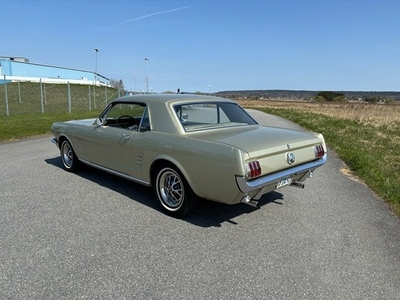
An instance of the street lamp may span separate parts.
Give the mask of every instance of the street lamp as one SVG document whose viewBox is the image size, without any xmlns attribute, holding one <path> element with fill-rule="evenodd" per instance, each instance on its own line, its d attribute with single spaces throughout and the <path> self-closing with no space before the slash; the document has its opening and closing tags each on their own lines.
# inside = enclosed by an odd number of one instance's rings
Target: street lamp
<svg viewBox="0 0 400 300">
<path fill-rule="evenodd" d="M 96 109 L 96 96 L 95 89 L 97 82 L 97 55 L 99 51 L 100 50 L 96 47 L 94 48 L 95 52 L 95 65 L 94 82 L 94 105 Z"/>
<path fill-rule="evenodd" d="M 209 93 L 209 95 L 211 95 L 210 91 L 211 85 L 208 85 Z"/>
</svg>

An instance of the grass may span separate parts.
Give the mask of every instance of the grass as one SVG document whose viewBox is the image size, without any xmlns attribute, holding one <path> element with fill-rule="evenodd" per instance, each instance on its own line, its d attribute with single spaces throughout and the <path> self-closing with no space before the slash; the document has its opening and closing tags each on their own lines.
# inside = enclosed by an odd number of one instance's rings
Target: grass
<svg viewBox="0 0 400 300">
<path fill-rule="evenodd" d="M 94 87 L 89 85 L 71 84 L 58 84 L 26 82 L 17 83 L 17 81 L 6 85 L 0 83 L 0 141 L 8 141 L 37 135 L 50 134 L 50 127 L 53 122 L 94 117 L 97 117 L 110 101 L 121 95 L 116 89 L 109 87 Z"/>
<path fill-rule="evenodd" d="M 93 86 L 76 84 L 61 84 L 39 83 L 27 82 L 19 83 L 15 82 L 5 85 L 0 83 L 0 115 L 7 115 L 7 109 L 9 115 L 16 115 L 36 113 L 55 113 L 73 111 L 89 110 L 99 108 L 103 108 L 112 100 L 118 97 L 120 93 L 112 87 L 99 87 L 93 88 Z"/>
<path fill-rule="evenodd" d="M 65 121 L 73 119 L 95 118 L 100 114 L 101 110 L 94 110 L 90 111 L 81 111 L 69 113 L 54 113 L 44 114 L 40 113 L 28 114 L 15 115 L 7 117 L 8 116 L 0 116 L 0 142 L 9 141 L 35 136 L 49 134 L 51 133 L 50 128 L 52 123 L 56 121 Z"/>
<path fill-rule="evenodd" d="M 319 104 L 299 102 L 248 101 L 242 101 L 241 104 L 246 107 L 256 108 L 265 112 L 289 119 L 309 130 L 320 132 L 324 135 L 327 145 L 337 153 L 354 175 L 360 178 L 379 196 L 385 200 L 395 213 L 400 217 L 400 105 L 361 104 L 357 103 L 351 104 Z"/>
</svg>

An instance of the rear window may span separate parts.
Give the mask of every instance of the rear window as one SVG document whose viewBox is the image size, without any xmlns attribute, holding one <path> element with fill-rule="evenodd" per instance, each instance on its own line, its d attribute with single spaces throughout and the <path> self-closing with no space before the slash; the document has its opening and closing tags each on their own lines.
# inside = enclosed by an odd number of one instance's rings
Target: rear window
<svg viewBox="0 0 400 300">
<path fill-rule="evenodd" d="M 234 103 L 212 102 L 206 102 L 202 103 L 191 103 L 180 105 L 175 105 L 174 107 L 176 114 L 180 121 L 183 127 L 187 131 L 191 131 L 225 127 L 252 125 L 257 124 L 240 106 Z"/>
</svg>

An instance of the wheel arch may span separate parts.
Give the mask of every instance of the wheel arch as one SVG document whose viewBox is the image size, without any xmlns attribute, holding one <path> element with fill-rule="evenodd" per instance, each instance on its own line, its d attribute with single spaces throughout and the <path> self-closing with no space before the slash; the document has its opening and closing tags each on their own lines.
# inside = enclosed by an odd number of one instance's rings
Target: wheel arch
<svg viewBox="0 0 400 300">
<path fill-rule="evenodd" d="M 61 134 L 58 140 L 59 145 L 61 145 L 62 142 L 66 140 L 70 142 L 69 143 L 71 144 L 72 147 L 72 144 L 69 138 L 66 137 L 68 136 L 62 135 Z"/>
<path fill-rule="evenodd" d="M 58 139 L 58 143 L 60 150 L 61 148 L 62 142 L 64 141 L 68 141 L 72 148 L 74 152 L 78 159 L 79 161 L 80 159 L 76 150 L 75 145 L 69 137 L 65 135 L 61 134 Z"/>
<path fill-rule="evenodd" d="M 168 165 L 168 164 L 176 168 L 181 174 L 185 179 L 195 194 L 197 194 L 195 188 L 196 188 L 193 184 L 189 175 L 185 170 L 185 168 L 176 160 L 170 157 L 163 156 L 159 156 L 161 157 L 156 158 L 151 165 L 150 170 L 150 182 L 152 186 L 157 175 L 157 170 L 163 165 Z"/>
</svg>

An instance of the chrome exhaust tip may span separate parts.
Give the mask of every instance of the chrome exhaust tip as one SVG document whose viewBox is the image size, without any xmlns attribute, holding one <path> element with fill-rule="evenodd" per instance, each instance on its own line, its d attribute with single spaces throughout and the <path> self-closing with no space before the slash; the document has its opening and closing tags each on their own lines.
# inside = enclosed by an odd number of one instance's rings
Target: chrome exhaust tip
<svg viewBox="0 0 400 300">
<path fill-rule="evenodd" d="M 251 199 L 250 195 L 246 195 L 245 198 L 244 196 L 240 202 L 251 206 L 257 208 L 259 208 L 259 202 L 255 200 Z"/>
<path fill-rule="evenodd" d="M 298 182 L 291 182 L 293 183 L 289 186 L 298 187 L 299 188 L 304 189 L 305 186 L 304 183 Z"/>
</svg>

